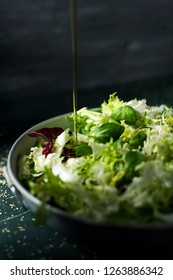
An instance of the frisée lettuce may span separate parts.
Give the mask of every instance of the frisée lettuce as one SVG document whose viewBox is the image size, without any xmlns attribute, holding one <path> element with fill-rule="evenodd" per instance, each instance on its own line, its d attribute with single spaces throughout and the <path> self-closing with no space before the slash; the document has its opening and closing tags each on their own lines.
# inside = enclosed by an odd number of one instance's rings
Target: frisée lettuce
<svg viewBox="0 0 173 280">
<path fill-rule="evenodd" d="M 28 137 L 36 137 L 36 145 L 31 148 L 29 154 L 22 155 L 19 161 L 19 179 L 28 187 L 32 194 L 36 196 L 45 203 L 49 203 L 79 217 L 110 223 L 121 223 L 128 222 L 133 223 L 168 222 L 173 221 L 169 218 L 173 211 L 173 109 L 165 105 L 155 106 L 149 106 L 145 99 L 139 100 L 135 99 L 128 102 L 122 101 L 115 93 L 110 95 L 108 101 L 104 101 L 99 109 L 89 109 L 85 107 L 77 111 L 77 145 L 75 141 L 73 131 L 57 127 L 47 128 L 31 132 Z M 73 122 L 73 113 L 66 117 Z"/>
</svg>

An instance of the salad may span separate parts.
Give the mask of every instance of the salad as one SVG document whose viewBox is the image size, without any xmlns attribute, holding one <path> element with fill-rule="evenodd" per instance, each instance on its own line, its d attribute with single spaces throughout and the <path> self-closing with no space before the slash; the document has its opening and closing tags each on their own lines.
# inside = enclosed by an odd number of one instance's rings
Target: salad
<svg viewBox="0 0 173 280">
<path fill-rule="evenodd" d="M 122 223 L 127 222 L 134 223 L 169 222 L 173 221 L 173 108 L 164 105 L 156 106 L 149 106 L 145 99 L 140 100 L 134 99 L 127 102 L 120 99 L 114 92 L 108 100 L 103 102 L 99 109 L 89 109 L 85 107 L 77 111 L 77 144 L 75 141 L 73 132 L 70 128 L 64 129 L 60 127 L 43 128 L 29 133 L 27 137 L 36 137 L 36 144 L 30 150 L 28 154 L 22 155 L 19 161 L 19 179 L 29 188 L 30 192 L 44 203 L 49 203 L 79 217 L 101 222 L 112 223 Z M 67 117 L 72 123 L 74 117 L 71 113 Z"/>
</svg>

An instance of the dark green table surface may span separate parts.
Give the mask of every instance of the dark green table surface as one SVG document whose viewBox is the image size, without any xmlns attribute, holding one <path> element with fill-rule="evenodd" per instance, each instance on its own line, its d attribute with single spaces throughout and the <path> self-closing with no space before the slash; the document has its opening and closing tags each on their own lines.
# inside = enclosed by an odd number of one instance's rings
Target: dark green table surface
<svg viewBox="0 0 173 280">
<path fill-rule="evenodd" d="M 9 150 L 14 141 L 19 137 L 21 133 L 25 131 L 33 125 L 43 120 L 56 115 L 56 112 L 65 113 L 69 110 L 64 96 L 64 101 L 63 105 L 58 99 L 55 107 L 47 108 L 47 103 L 49 98 L 44 97 L 38 111 L 36 99 L 37 101 L 41 96 L 36 97 L 31 95 L 31 98 L 23 97 L 19 100 L 13 99 L 13 101 L 7 100 L 2 107 L 0 118 L 0 208 L 0 259 L 107 259 L 112 255 L 106 255 L 101 250 L 97 251 L 84 245 L 80 245 L 75 241 L 70 240 L 66 237 L 46 226 L 38 226 L 34 218 L 29 210 L 24 210 L 13 194 L 8 186 L 3 174 L 3 167 L 6 163 Z M 115 91 L 121 92 L 121 98 L 124 99 L 146 97 L 150 104 L 157 104 L 166 103 L 173 104 L 173 77 L 146 81 L 115 87 Z M 123 248 L 121 254 L 114 252 L 113 258 L 117 259 L 142 258 L 160 258 L 162 259 L 173 258 L 173 249 L 157 248 L 157 252 L 148 251 L 147 256 L 143 254 L 140 250 L 134 256 L 133 252 L 128 252 Z M 101 100 L 105 99 L 104 89 L 90 91 L 84 91 L 79 94 L 79 107 L 85 104 L 90 107 L 94 107 L 99 105 Z M 106 91 L 108 93 L 114 92 L 113 87 L 109 87 Z M 20 112 L 23 118 L 19 118 L 20 115 L 14 112 Z M 51 102 L 55 103 L 55 95 Z M 100 95 L 97 96 L 98 91 Z M 15 111 L 13 109 L 15 105 Z"/>
</svg>

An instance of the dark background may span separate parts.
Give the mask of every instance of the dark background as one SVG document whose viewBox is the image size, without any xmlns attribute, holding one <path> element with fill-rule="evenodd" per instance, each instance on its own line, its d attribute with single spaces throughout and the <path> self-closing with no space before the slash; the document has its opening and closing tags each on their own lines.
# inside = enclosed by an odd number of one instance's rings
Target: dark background
<svg viewBox="0 0 173 280">
<path fill-rule="evenodd" d="M 127 100 L 131 98 L 146 98 L 150 104 L 171 103 L 173 91 L 173 0 L 115 0 L 84 0 L 78 0 L 78 107 L 86 106 L 91 107 L 96 107 L 113 92 L 117 91 L 120 98 Z M 0 107 L 1 135 L 4 141 L 9 138 L 8 131 L 12 136 L 11 129 L 15 130 L 16 136 L 38 122 L 57 115 L 72 111 L 72 69 L 70 15 L 69 0 L 1 0 L 0 5 Z"/>
</svg>

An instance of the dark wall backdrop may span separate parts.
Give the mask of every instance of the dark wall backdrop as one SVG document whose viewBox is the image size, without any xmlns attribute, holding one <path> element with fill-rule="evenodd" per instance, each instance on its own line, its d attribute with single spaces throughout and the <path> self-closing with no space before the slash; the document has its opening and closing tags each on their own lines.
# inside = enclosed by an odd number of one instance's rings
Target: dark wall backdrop
<svg viewBox="0 0 173 280">
<path fill-rule="evenodd" d="M 122 96 L 126 98 L 148 96 L 153 100 L 151 95 L 157 93 L 154 85 L 157 84 L 159 89 L 165 88 L 166 84 L 169 88 L 169 98 L 172 98 L 173 54 L 173 0 L 93 0 L 78 0 L 78 94 L 79 106 L 96 106 L 113 91 L 122 90 Z M 72 110 L 71 97 L 72 88 L 70 15 L 69 0 L 0 0 L 0 83 L 1 121 L 42 120 L 46 118 Z"/>
</svg>

